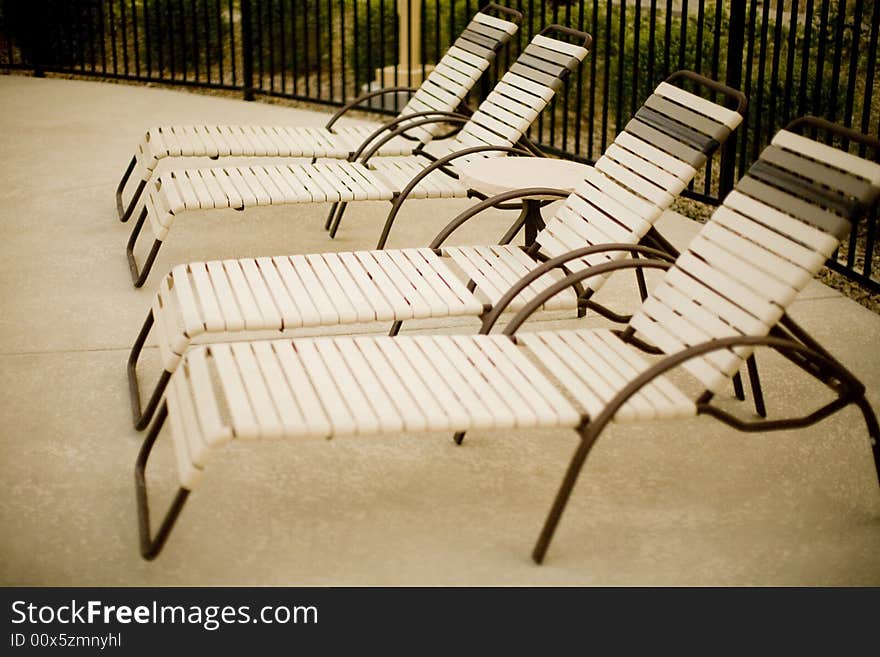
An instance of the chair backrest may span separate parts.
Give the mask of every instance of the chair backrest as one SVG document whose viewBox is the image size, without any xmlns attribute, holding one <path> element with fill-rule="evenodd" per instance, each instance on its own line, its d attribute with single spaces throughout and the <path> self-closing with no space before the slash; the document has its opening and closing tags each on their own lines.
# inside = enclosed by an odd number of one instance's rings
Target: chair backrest
<svg viewBox="0 0 880 657">
<path fill-rule="evenodd" d="M 675 73 L 660 84 L 592 168 L 587 170 L 586 178 L 564 202 L 537 237 L 543 254 L 553 257 L 585 246 L 612 243 L 638 243 L 675 198 L 694 178 L 697 172 L 741 122 L 745 108 L 744 96 L 709 79 L 687 71 Z M 739 105 L 735 111 L 672 84 L 676 80 L 693 80 L 704 88 L 725 90 L 728 98 L 738 99 Z M 627 256 L 621 252 L 607 252 L 586 257 L 569 265 L 572 271 Z M 592 290 L 597 290 L 607 278 L 599 277 L 586 281 Z"/>
<path fill-rule="evenodd" d="M 511 146 L 520 140 L 536 118 L 562 86 L 566 77 L 576 70 L 587 55 L 591 37 L 585 33 L 576 33 L 584 42 L 584 46 L 573 44 L 547 35 L 559 30 L 574 31 L 556 26 L 550 26 L 541 33 L 535 36 L 452 141 L 450 151 L 457 151 L 470 147 L 487 145 L 502 146 Z M 493 157 L 503 155 L 495 152 L 488 152 L 478 157 Z"/>
<path fill-rule="evenodd" d="M 779 132 L 676 262 L 631 320 L 632 329 L 668 354 L 691 345 L 713 339 L 743 335 L 762 336 L 768 334 L 800 290 L 805 287 L 856 222 L 868 212 L 880 196 L 880 164 L 792 132 L 795 124 L 835 128 L 829 123 L 806 117 Z M 741 348 L 714 352 L 688 362 L 683 366 L 712 392 L 719 392 L 752 350 Z"/>
<path fill-rule="evenodd" d="M 493 7 L 489 5 L 476 14 L 462 33 L 436 64 L 431 72 L 400 112 L 399 116 L 432 110 L 450 112 L 457 109 L 474 85 L 494 60 L 496 55 L 518 29 L 517 23 L 484 13 Z M 411 129 L 407 134 L 425 143 L 443 128 L 442 124 L 430 124 Z"/>
</svg>

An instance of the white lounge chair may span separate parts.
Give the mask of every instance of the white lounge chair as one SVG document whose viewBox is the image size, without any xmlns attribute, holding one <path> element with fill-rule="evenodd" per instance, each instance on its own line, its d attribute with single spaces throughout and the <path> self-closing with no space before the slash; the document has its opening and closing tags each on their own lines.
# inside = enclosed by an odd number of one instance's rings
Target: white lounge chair
<svg viewBox="0 0 880 657">
<path fill-rule="evenodd" d="M 190 169 L 165 172 L 147 186 L 145 203 L 133 229 L 126 250 L 133 282 L 138 287 L 142 285 L 176 218 L 187 211 L 226 208 L 242 209 L 257 205 L 327 202 L 335 204 L 330 216 L 335 216 L 333 231 L 348 201 L 382 200 L 394 202 L 379 249 L 383 244 L 398 209 L 404 198 L 462 198 L 476 194 L 455 178 L 453 161 L 480 157 L 501 156 L 509 152 L 526 152 L 513 146 L 522 139 L 527 129 L 585 57 L 591 38 L 588 34 L 562 26 L 552 25 L 536 35 L 471 117 L 464 121 L 461 129 L 454 137 L 444 141 L 444 148 L 451 154 L 438 158 L 423 151 L 411 156 L 372 158 L 381 146 L 401 132 L 437 122 L 433 117 L 406 123 L 372 145 L 358 161 L 323 161 L 312 164 Z M 134 253 L 137 238 L 147 218 L 155 239 L 140 271 Z M 583 45 L 569 43 L 560 37 L 577 38 Z"/>
<path fill-rule="evenodd" d="M 478 428 L 553 427 L 577 430 L 581 439 L 532 555 L 540 564 L 589 450 L 608 423 L 711 415 L 737 429 L 754 431 L 801 427 L 813 424 L 852 403 L 862 411 L 872 443 L 874 461 L 880 474 L 880 428 L 860 382 L 785 314 L 785 309 L 819 269 L 854 224 L 872 210 L 880 197 L 880 165 L 795 133 L 800 128 L 818 129 L 865 145 L 880 154 L 880 141 L 817 119 L 800 119 L 779 133 L 676 262 L 637 258 L 606 263 L 568 275 L 531 300 L 500 335 L 312 338 L 205 345 L 190 349 L 169 383 L 164 402 L 137 458 L 136 483 L 142 556 L 150 560 L 159 553 L 191 491 L 197 486 L 211 459 L 231 440 L 322 437 L 407 431 L 465 431 Z M 515 333 L 528 315 L 571 284 L 626 268 L 668 268 L 666 275 L 622 332 L 593 329 Z M 831 390 L 836 399 L 801 417 L 773 420 L 745 421 L 710 403 L 749 354 L 759 345 L 773 348 Z M 145 470 L 152 447 L 166 419 L 170 420 L 180 488 L 155 537 L 151 536 Z M 680 366 L 706 389 L 694 400 L 663 375 Z M 649 343 L 666 357 L 652 365 L 632 349 Z M 538 366 L 552 373 L 553 382 Z"/>
<path fill-rule="evenodd" d="M 742 94 L 704 77 L 682 70 L 664 81 L 610 146 L 574 193 L 537 190 L 568 198 L 527 250 L 505 242 L 496 246 L 446 247 L 442 244 L 454 230 L 486 208 L 531 194 L 536 190 L 520 190 L 489 199 L 456 218 L 428 248 L 317 254 L 191 263 L 175 267 L 162 282 L 129 358 L 128 373 L 135 426 L 143 430 L 150 420 L 170 376 L 192 341 L 204 333 L 227 334 L 248 330 L 279 330 L 363 322 L 394 322 L 393 334 L 405 320 L 445 316 L 480 316 L 490 311 L 513 283 L 546 260 L 586 245 L 613 243 L 638 244 L 711 155 L 743 118 L 746 102 Z M 163 371 L 142 410 L 136 369 L 141 348 L 154 325 L 157 330 Z M 534 283 L 514 301 L 514 310 L 564 275 L 558 268 Z M 675 85 L 687 81 L 737 104 L 730 110 Z M 577 309 L 580 303 L 573 289 L 551 300 L 549 310 Z M 567 265 L 573 271 L 624 253 L 595 255 Z M 595 292 L 603 281 L 595 279 L 587 289 Z M 592 305 L 583 294 L 581 304 Z"/>
<path fill-rule="evenodd" d="M 160 161 L 167 158 L 188 157 L 294 157 L 347 158 L 372 137 L 381 136 L 373 127 L 360 125 L 337 125 L 337 121 L 352 109 L 357 109 L 383 95 L 408 93 L 412 96 L 389 126 L 396 127 L 402 124 L 401 119 L 408 116 L 414 118 L 466 110 L 464 98 L 494 60 L 496 55 L 517 30 L 522 17 L 521 12 L 490 2 L 480 10 L 418 88 L 399 86 L 385 88 L 366 93 L 346 104 L 330 118 L 324 127 L 240 125 L 167 125 L 150 128 L 141 139 L 116 191 L 117 209 L 120 220 L 126 222 L 137 206 L 144 189 L 151 179 Z M 379 155 L 403 155 L 411 153 L 428 143 L 443 127 L 439 123 L 414 128 L 383 145 Z M 138 183 L 127 204 L 122 197 L 133 173 Z M 489 11 L 505 15 L 508 19 L 492 16 Z"/>
</svg>

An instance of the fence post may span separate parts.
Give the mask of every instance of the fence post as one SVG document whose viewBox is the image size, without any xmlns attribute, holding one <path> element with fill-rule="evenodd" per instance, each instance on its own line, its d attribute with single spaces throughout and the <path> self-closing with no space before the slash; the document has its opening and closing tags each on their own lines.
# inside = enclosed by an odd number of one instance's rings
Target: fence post
<svg viewBox="0 0 880 657">
<path fill-rule="evenodd" d="M 253 59 L 252 8 L 251 0 L 241 0 L 240 8 L 241 12 L 241 36 L 242 52 L 243 74 L 243 93 L 245 101 L 253 101 L 255 98 L 254 94 L 253 77 L 254 70 Z"/>
<path fill-rule="evenodd" d="M 31 57 L 34 77 L 45 77 L 43 66 L 44 51 L 43 46 L 43 35 L 45 15 L 45 3 L 41 1 L 28 3 L 27 11 L 30 13 L 27 17 L 28 23 Z"/>
<path fill-rule="evenodd" d="M 480 82 L 480 95 L 479 102 L 484 101 L 491 91 L 492 86 L 491 86 L 489 77 L 490 73 L 490 69 L 488 67 L 481 77 Z M 490 0 L 479 0 L 477 9 L 482 10 L 485 6 L 489 4 Z M 453 42 L 456 36 L 452 35 Z"/>
<path fill-rule="evenodd" d="M 725 83 L 731 88 L 740 89 L 742 82 L 742 74 L 746 7 L 746 0 L 731 0 L 731 4 L 728 34 L 728 46 Z M 735 169 L 738 131 L 734 131 L 726 141 L 722 149 L 719 180 L 719 199 L 724 198 L 733 188 L 735 180 Z M 723 0 L 718 0 L 718 10 L 722 10 Z"/>
</svg>

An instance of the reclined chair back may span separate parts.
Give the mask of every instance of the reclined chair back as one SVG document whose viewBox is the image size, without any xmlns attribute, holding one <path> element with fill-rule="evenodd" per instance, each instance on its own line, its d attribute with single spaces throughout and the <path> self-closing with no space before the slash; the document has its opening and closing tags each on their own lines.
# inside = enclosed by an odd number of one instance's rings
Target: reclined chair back
<svg viewBox="0 0 880 657">
<path fill-rule="evenodd" d="M 820 269 L 854 224 L 872 208 L 880 195 L 880 164 L 797 134 L 793 130 L 806 126 L 825 130 L 872 146 L 880 155 L 880 142 L 815 118 L 805 116 L 779 132 L 665 276 L 631 320 L 631 329 L 669 355 L 697 343 L 740 335 L 765 336 L 782 317 L 790 303 Z M 682 365 L 713 393 L 720 392 L 751 352 L 750 347 L 715 351 Z"/>
<path fill-rule="evenodd" d="M 477 81 L 493 62 L 497 54 L 518 29 L 518 23 L 491 15 L 489 11 L 509 11 L 504 7 L 491 2 L 476 14 L 461 34 L 438 62 L 419 88 L 397 115 L 401 117 L 411 114 L 429 111 L 453 112 L 457 110 Z M 415 127 L 406 135 L 426 143 L 442 130 L 442 124 L 431 124 Z"/>
<path fill-rule="evenodd" d="M 653 224 L 692 180 L 710 157 L 742 121 L 746 107 L 745 95 L 712 80 L 687 71 L 678 71 L 660 84 L 588 173 L 585 179 L 565 201 L 536 238 L 542 253 L 552 258 L 585 246 L 615 243 L 638 243 L 648 232 Z M 729 109 L 675 85 L 678 80 L 689 80 L 705 88 L 723 93 L 727 100 L 736 102 L 736 109 Z M 568 268 L 574 271 L 627 256 L 624 252 L 607 252 L 594 254 L 568 264 Z M 595 292 L 608 277 L 595 277 L 585 283 Z"/>
<path fill-rule="evenodd" d="M 520 140 L 536 118 L 563 85 L 566 78 L 575 71 L 586 57 L 592 40 L 589 34 L 552 24 L 535 36 L 456 136 L 448 149 L 452 152 L 475 146 L 511 146 Z M 580 39 L 581 44 L 574 44 L 562 39 L 563 34 Z M 479 156 L 499 156 L 503 153 L 487 152 Z"/>
</svg>

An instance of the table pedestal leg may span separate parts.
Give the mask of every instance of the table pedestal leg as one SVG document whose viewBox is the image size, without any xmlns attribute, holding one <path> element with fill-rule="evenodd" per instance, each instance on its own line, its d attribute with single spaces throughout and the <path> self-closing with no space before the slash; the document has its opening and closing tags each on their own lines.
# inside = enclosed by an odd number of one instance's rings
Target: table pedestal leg
<svg viewBox="0 0 880 657">
<path fill-rule="evenodd" d="M 537 199 L 524 199 L 523 204 L 523 209 L 525 229 L 525 244 L 527 247 L 533 244 L 539 231 L 543 229 L 545 225 L 541 213 L 541 201 Z"/>
</svg>

